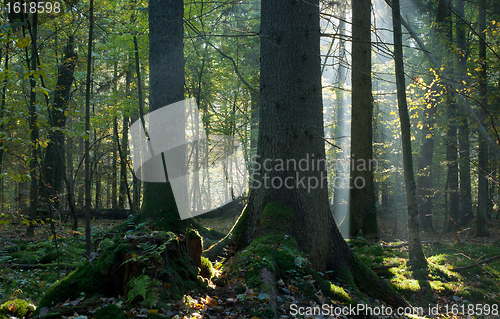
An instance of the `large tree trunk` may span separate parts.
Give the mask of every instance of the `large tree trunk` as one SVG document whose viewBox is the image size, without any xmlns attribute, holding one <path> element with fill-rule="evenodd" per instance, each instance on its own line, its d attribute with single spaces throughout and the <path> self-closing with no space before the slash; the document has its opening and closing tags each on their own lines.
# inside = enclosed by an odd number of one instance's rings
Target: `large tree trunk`
<svg viewBox="0 0 500 319">
<path fill-rule="evenodd" d="M 469 133 L 468 114 L 461 114 L 459 118 L 460 119 L 459 128 L 459 146 L 460 156 L 459 160 L 460 168 L 460 221 L 462 226 L 465 226 L 469 221 L 473 219 L 472 206 L 471 181 L 470 162 L 469 163 L 470 153 Z M 464 21 L 460 19 L 457 19 L 456 26 L 456 40 L 459 57 L 457 73 L 460 83 L 459 90 L 465 90 L 464 84 L 466 80 L 467 62 L 466 29 L 466 25 Z M 464 0 L 456 0 L 456 13 L 459 17 L 463 18 L 465 15 Z"/>
<path fill-rule="evenodd" d="M 391 304 L 407 304 L 357 259 L 341 236 L 329 208 L 325 155 L 320 57 L 319 0 L 309 1 L 262 0 L 261 5 L 261 102 L 258 145 L 258 161 L 255 165 L 252 176 L 255 181 L 250 191 L 248 204 L 228 237 L 213 248 L 214 253 L 233 237 L 237 249 L 243 249 L 255 239 L 265 236 L 270 231 L 282 231 L 296 241 L 298 249 L 306 254 L 314 269 L 321 271 L 333 270 L 339 278 L 348 271 L 355 273 L 354 280 L 360 289 L 373 296 L 384 299 Z M 285 207 L 283 211 L 273 210 L 277 207 Z M 279 166 L 282 160 L 285 166 Z"/>
<path fill-rule="evenodd" d="M 480 138 L 479 142 L 478 161 L 479 171 L 478 186 L 477 231 L 476 236 L 481 237 L 489 237 L 490 235 L 487 226 L 488 181 L 485 172 L 487 170 L 488 158 L 488 146 L 484 138 Z M 487 95 L 487 81 L 486 46 L 486 36 L 485 32 L 486 28 L 486 0 L 480 0 L 479 5 L 479 31 L 483 38 L 479 40 L 479 60 L 480 64 L 479 79 L 479 98 L 482 105 L 485 108 L 487 104 L 486 93 Z M 480 119 L 484 122 L 486 118 L 485 110 L 480 110 Z"/>
<path fill-rule="evenodd" d="M 151 0 L 149 4 L 149 36 L 150 46 L 149 50 L 150 78 L 150 112 L 161 108 L 170 104 L 184 100 L 184 66 L 185 62 L 183 52 L 183 15 L 184 5 L 182 0 L 178 0 L 166 2 L 158 0 Z M 167 183 L 158 183 L 144 182 L 143 203 L 141 209 L 141 215 L 156 219 L 163 219 L 162 225 L 173 231 L 183 228 L 184 223 L 179 220 L 179 214 L 171 185 L 167 178 Z"/>
<path fill-rule="evenodd" d="M 401 25 L 400 20 L 400 7 L 399 0 L 392 0 L 393 26 L 394 49 L 398 107 L 401 129 L 401 133 L 405 186 L 406 190 L 408 235 L 409 251 L 408 250 L 410 263 L 420 262 L 426 264 L 426 260 L 421 247 L 416 187 L 414 178 L 411 139 L 411 127 L 406 98 L 406 90 L 404 69 Z"/>
<path fill-rule="evenodd" d="M 374 179 L 373 172 L 374 168 L 372 142 L 373 133 L 372 126 L 373 104 L 371 74 L 371 0 L 352 0 L 352 107 L 351 130 L 351 158 L 352 164 L 350 176 L 350 235 L 357 235 L 361 230 L 363 234 L 377 234 L 378 228 L 376 215 Z"/>
<path fill-rule="evenodd" d="M 69 103 L 71 86 L 74 78 L 73 76 L 77 60 L 77 55 L 74 50 L 73 37 L 69 37 L 62 64 L 59 68 L 59 73 L 56 86 L 53 104 L 48 110 L 49 116 L 49 124 L 52 128 L 49 138 L 49 142 L 46 150 L 44 159 L 41 179 L 43 195 L 50 199 L 54 207 L 58 210 L 60 203 L 60 197 L 64 190 L 64 180 L 66 172 L 65 143 L 65 136 L 62 130 L 66 125 L 66 114 Z"/>
</svg>

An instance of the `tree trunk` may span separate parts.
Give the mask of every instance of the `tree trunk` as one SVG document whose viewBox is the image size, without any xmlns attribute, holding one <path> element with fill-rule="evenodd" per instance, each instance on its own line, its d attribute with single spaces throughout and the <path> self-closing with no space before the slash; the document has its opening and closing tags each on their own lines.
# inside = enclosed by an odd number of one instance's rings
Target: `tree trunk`
<svg viewBox="0 0 500 319">
<path fill-rule="evenodd" d="M 93 28 L 94 18 L 93 14 L 94 4 L 93 0 L 90 0 L 90 9 L 89 34 L 87 64 L 86 89 L 85 114 L 85 130 L 87 134 L 85 141 L 85 227 L 86 249 L 87 256 L 89 257 L 92 250 L 91 227 L 90 221 L 91 203 L 91 179 L 90 172 L 91 170 L 90 153 L 90 99 L 92 64 L 92 54 Z"/>
<path fill-rule="evenodd" d="M 5 44 L 4 73 L 2 77 L 3 78 L 1 98 L 0 105 L 0 120 L 4 116 L 6 101 L 6 93 L 8 77 L 9 63 L 9 41 Z M 0 140 L 0 179 L 2 182 L 1 188 L 2 196 L 2 207 L 1 211 L 3 212 L 4 203 L 3 199 L 4 191 L 4 178 L 2 174 L 3 168 L 3 157 L 4 153 L 3 142 L 3 136 Z M 5 134 L 4 122 L 0 123 L 0 134 Z M 0 53 L 0 60 L 2 56 Z"/>
<path fill-rule="evenodd" d="M 184 4 L 182 0 L 175 0 L 167 2 L 156 0 L 150 0 L 149 5 L 149 36 L 150 46 L 149 50 L 150 78 L 150 112 L 173 103 L 184 100 L 184 70 L 183 35 L 183 18 Z M 140 214 L 145 217 L 155 219 L 163 218 L 161 226 L 173 231 L 180 230 L 187 223 L 179 221 L 179 214 L 171 185 L 167 178 L 167 183 L 158 183 L 144 182 L 143 202 Z M 177 126 L 182 123 L 169 123 L 163 124 Z"/>
<path fill-rule="evenodd" d="M 460 218 L 461 226 L 466 226 L 468 222 L 474 218 L 472 211 L 471 177 L 469 157 L 470 159 L 469 127 L 468 118 L 468 114 L 461 114 L 459 118 L 459 146 L 460 156 L 459 160 L 460 168 Z M 467 62 L 466 29 L 466 23 L 461 19 L 457 19 L 456 26 L 456 39 L 459 56 L 457 75 L 460 83 L 459 90 L 465 90 L 465 86 L 462 84 L 466 82 Z M 463 18 L 465 15 L 464 0 L 456 0 L 456 13 L 459 17 Z"/>
<path fill-rule="evenodd" d="M 376 216 L 374 178 L 372 165 L 374 165 L 372 143 L 373 133 L 372 129 L 373 105 L 371 75 L 371 0 L 352 0 L 352 102 L 351 135 L 351 149 L 350 198 L 350 232 L 353 237 L 361 231 L 364 234 L 378 234 L 378 226 Z"/>
<path fill-rule="evenodd" d="M 128 149 L 128 137 L 130 117 L 124 114 L 122 124 L 122 135 L 121 144 L 119 141 L 118 132 L 118 128 L 117 123 L 115 123 L 114 127 L 116 131 L 116 141 L 118 144 L 118 148 L 120 159 L 120 178 L 119 187 L 118 208 L 124 208 L 126 199 L 129 193 L 129 189 L 127 175 L 127 164 L 125 155 Z M 127 98 L 129 97 L 130 93 L 130 87 L 132 79 L 132 62 L 130 58 L 128 66 L 126 73 L 125 86 L 125 90 Z"/>
<path fill-rule="evenodd" d="M 102 164 L 100 164 L 100 160 L 96 159 L 95 167 L 94 167 L 95 185 L 95 202 L 94 200 L 95 209 L 101 209 L 102 207 L 102 177 L 101 168 Z"/>
<path fill-rule="evenodd" d="M 31 149 L 30 170 L 29 174 L 31 178 L 30 191 L 29 218 L 31 222 L 27 229 L 27 236 L 34 236 L 34 221 L 36 218 L 37 212 L 38 190 L 37 168 L 38 156 L 37 146 L 39 134 L 38 133 L 38 128 L 36 108 L 36 82 L 34 74 L 37 69 L 37 58 L 38 54 L 37 49 L 37 23 L 38 16 L 36 12 L 32 16 L 32 27 L 30 28 L 31 36 L 31 58 L 29 67 L 30 71 L 30 94 L 29 117 L 29 125 L 31 134 Z M 35 4 L 39 3 L 35 0 Z"/>
<path fill-rule="evenodd" d="M 258 162 L 254 167 L 252 176 L 255 181 L 250 190 L 248 204 L 228 237 L 213 248 L 213 253 L 224 246 L 230 238 L 234 238 L 236 250 L 242 249 L 256 239 L 266 236 L 267 231 L 281 231 L 295 240 L 299 250 L 306 254 L 314 269 L 321 271 L 333 270 L 340 279 L 346 272 L 355 274 L 354 279 L 359 288 L 370 295 L 379 297 L 391 304 L 407 304 L 404 300 L 392 291 L 385 282 L 380 281 L 351 251 L 342 237 L 335 223 L 329 207 L 325 154 L 320 55 L 319 0 L 305 2 L 301 1 L 290 1 L 262 0 L 261 5 L 261 81 L 260 85 L 261 101 L 258 146 Z"/>
<path fill-rule="evenodd" d="M 395 176 L 395 181 L 393 191 L 393 210 L 394 222 L 393 233 L 393 237 L 396 237 L 398 233 L 398 225 L 397 221 L 398 217 L 397 211 L 398 213 L 398 200 L 397 191 L 399 191 L 399 153 L 396 154 Z"/>
<path fill-rule="evenodd" d="M 66 172 L 65 143 L 65 136 L 62 130 L 66 127 L 66 113 L 68 108 L 70 96 L 70 91 L 74 78 L 73 76 L 77 61 L 77 55 L 74 50 L 73 37 L 69 37 L 62 64 L 59 68 L 59 72 L 54 97 L 53 106 L 48 108 L 49 120 L 49 124 L 52 128 L 49 137 L 49 142 L 44 156 L 41 180 L 43 195 L 47 197 L 55 208 L 59 209 L 61 199 L 60 197 L 64 190 L 64 180 Z"/>
<path fill-rule="evenodd" d="M 409 249 L 409 262 L 412 264 L 419 262 L 426 264 L 426 260 L 421 247 L 419 223 L 418 218 L 418 208 L 413 168 L 411 137 L 411 127 L 407 104 L 403 56 L 403 46 L 400 19 L 400 7 L 399 0 L 392 0 L 393 26 L 395 66 L 397 93 L 398 108 L 401 128 L 401 133 L 405 185 L 406 189 L 408 237 Z"/>
<path fill-rule="evenodd" d="M 478 195 L 477 228 L 476 237 L 489 237 L 490 235 L 487 226 L 487 212 L 488 190 L 488 181 L 484 172 L 487 168 L 488 160 L 488 146 L 486 142 L 483 138 L 479 138 L 478 164 L 479 168 L 478 175 Z M 479 40 L 479 61 L 480 65 L 479 78 L 479 99 L 483 107 L 485 108 L 487 104 L 486 94 L 487 92 L 487 78 L 486 47 L 485 43 L 486 39 L 486 0 L 480 0 L 479 5 L 479 32 L 483 38 Z M 484 123 L 486 119 L 486 115 L 484 110 L 480 110 L 480 118 Z"/>
<path fill-rule="evenodd" d="M 335 132 L 335 143 L 342 148 L 336 152 L 335 178 L 333 183 L 334 193 L 334 215 L 336 223 L 343 236 L 348 237 L 350 231 L 349 226 L 349 191 L 347 182 L 350 174 L 349 158 L 349 140 L 342 136 L 348 134 L 348 124 L 349 120 L 347 103 L 344 93 L 344 89 L 346 85 L 346 79 L 347 71 L 345 67 L 348 63 L 346 55 L 345 41 L 346 27 L 346 4 L 342 4 L 340 8 L 339 33 L 339 53 L 338 74 L 336 95 L 337 113 Z"/>
<path fill-rule="evenodd" d="M 256 154 L 257 150 L 258 132 L 260 105 L 260 92 L 256 90 L 251 92 L 251 108 L 250 113 L 251 111 L 250 130 L 250 154 L 249 158 Z"/>
<path fill-rule="evenodd" d="M 434 229 L 432 221 L 433 211 L 432 201 L 434 192 L 432 180 L 432 161 L 434 152 L 435 136 L 435 118 L 437 107 L 437 97 L 434 95 L 438 94 L 440 87 L 437 82 L 434 82 L 427 93 L 427 107 L 424 112 L 422 132 L 422 139 L 420 149 L 420 155 L 418 165 L 418 182 L 417 197 L 418 199 L 420 228 L 424 231 L 429 231 L 434 232 Z"/>
<path fill-rule="evenodd" d="M 125 153 L 127 150 L 128 141 L 127 137 L 128 133 L 128 116 L 124 116 L 124 120 L 123 124 L 124 126 L 124 130 L 122 134 L 122 145 L 120 145 L 118 131 L 118 125 L 116 116 L 114 119 L 114 125 L 113 129 L 115 133 L 115 139 L 117 144 L 117 148 L 120 160 L 120 193 L 118 205 L 118 208 L 125 209 L 125 195 L 129 200 L 129 204 L 131 201 L 130 194 L 130 190 L 128 185 L 127 176 L 126 161 L 126 157 Z"/>
<path fill-rule="evenodd" d="M 118 154 L 118 140 L 114 139 L 112 151 L 111 177 L 111 208 L 115 209 L 118 207 L 117 192 L 118 191 L 117 186 L 118 182 L 117 181 L 118 176 L 117 172 Z M 118 101 L 118 70 L 117 72 L 118 65 L 118 61 L 115 61 L 114 65 L 113 76 L 114 79 L 113 84 L 113 93 L 115 105 Z M 118 136 L 117 127 L 113 124 L 113 136 L 116 137 Z M 113 120 L 116 121 L 116 118 Z"/>
<path fill-rule="evenodd" d="M 460 200 L 458 190 L 458 156 L 456 151 L 457 141 L 457 114 L 456 110 L 457 106 L 454 96 L 452 92 L 453 88 L 451 87 L 446 87 L 446 91 L 444 96 L 448 112 L 448 127 L 446 139 L 446 158 L 448 171 L 447 172 L 447 179 L 449 195 L 449 214 L 449 218 L 455 222 L 459 222 L 460 207 L 459 206 Z M 454 74 L 452 65 L 448 63 L 447 59 L 448 57 L 452 56 L 453 30 L 452 20 L 450 8 L 451 8 L 451 0 L 438 3 L 445 15 L 445 19 L 443 27 L 445 29 L 444 34 L 447 41 L 445 48 L 446 55 L 443 59 L 443 64 L 448 64 L 449 73 L 450 74 Z M 451 231 L 455 230 L 454 222 L 448 224 L 447 230 Z"/>
</svg>

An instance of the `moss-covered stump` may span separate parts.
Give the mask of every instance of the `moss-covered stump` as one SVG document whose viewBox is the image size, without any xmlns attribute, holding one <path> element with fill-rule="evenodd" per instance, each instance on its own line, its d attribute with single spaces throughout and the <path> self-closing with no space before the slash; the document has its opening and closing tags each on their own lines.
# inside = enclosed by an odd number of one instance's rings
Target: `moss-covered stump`
<svg viewBox="0 0 500 319">
<path fill-rule="evenodd" d="M 68 300 L 72 300 L 93 295 L 109 297 L 128 297 L 128 302 L 139 302 L 146 306 L 151 307 L 162 299 L 181 298 L 186 291 L 203 289 L 207 286 L 198 274 L 199 270 L 189 252 L 186 237 L 182 235 L 177 236 L 171 232 L 153 232 L 152 234 L 141 236 L 128 235 L 103 251 L 97 259 L 87 263 L 77 269 L 65 278 L 55 283 L 40 301 L 39 308 L 54 306 Z"/>
</svg>

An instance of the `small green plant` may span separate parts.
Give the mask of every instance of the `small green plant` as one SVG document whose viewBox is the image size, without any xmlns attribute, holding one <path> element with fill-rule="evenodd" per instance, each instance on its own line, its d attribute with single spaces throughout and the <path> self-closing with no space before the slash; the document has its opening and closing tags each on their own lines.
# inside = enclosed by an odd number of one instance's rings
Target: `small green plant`
<svg viewBox="0 0 500 319">
<path fill-rule="evenodd" d="M 138 248 L 144 251 L 144 255 L 139 255 L 133 254 L 132 258 L 129 259 L 123 262 L 122 265 L 128 262 L 134 262 L 138 261 L 146 263 L 148 262 L 150 258 L 155 258 L 160 256 L 165 250 L 167 243 L 168 242 L 164 242 L 162 245 L 158 246 L 157 244 L 152 244 L 145 242 L 137 245 Z"/>
<path fill-rule="evenodd" d="M 360 240 L 364 240 L 364 235 L 362 230 L 359 230 L 357 234 L 357 239 Z"/>
<path fill-rule="evenodd" d="M 143 274 L 131 280 L 128 284 L 131 288 L 128 294 L 128 301 L 130 302 L 134 301 L 138 296 L 142 297 L 144 302 L 151 308 L 160 300 L 158 289 L 158 287 L 162 283 L 156 279 L 152 280 L 145 274 Z"/>
</svg>

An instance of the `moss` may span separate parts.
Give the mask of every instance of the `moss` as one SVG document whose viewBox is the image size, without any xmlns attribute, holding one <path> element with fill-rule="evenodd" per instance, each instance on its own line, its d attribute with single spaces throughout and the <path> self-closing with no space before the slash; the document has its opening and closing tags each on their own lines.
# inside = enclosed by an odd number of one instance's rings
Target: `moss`
<svg viewBox="0 0 500 319">
<path fill-rule="evenodd" d="M 198 230 L 197 229 L 189 228 L 188 228 L 186 232 L 186 237 L 189 239 L 195 238 L 199 238 L 202 239 Z"/>
<path fill-rule="evenodd" d="M 39 304 L 39 307 L 49 307 L 54 303 L 61 302 L 69 298 L 74 299 L 80 296 L 80 293 L 95 293 L 101 290 L 102 280 L 100 280 L 105 275 L 109 265 L 114 263 L 118 266 L 121 264 L 117 257 L 130 250 L 130 245 L 122 243 L 119 243 L 105 250 L 101 256 L 91 266 L 87 263 L 83 266 L 74 271 L 68 276 L 63 279 L 55 282 L 42 298 Z"/>
<path fill-rule="evenodd" d="M 29 302 L 25 300 L 21 299 L 13 299 L 15 300 L 10 300 L 6 302 L 0 306 L 0 319 L 9 318 L 10 316 L 17 317 L 23 317 L 30 313 L 31 313 L 35 310 L 35 306 Z"/>
<path fill-rule="evenodd" d="M 208 271 L 209 275 L 209 279 L 213 278 L 215 273 L 215 271 L 213 265 L 209 259 L 205 257 L 201 256 L 202 266 L 206 268 Z"/>
<path fill-rule="evenodd" d="M 110 304 L 96 310 L 94 314 L 94 318 L 97 319 L 125 319 L 126 317 L 123 313 L 123 312 L 118 306 L 114 304 Z"/>
<path fill-rule="evenodd" d="M 268 230 L 273 228 L 273 231 L 281 231 L 289 234 L 295 232 L 295 214 L 292 210 L 277 203 L 268 203 L 264 208 L 261 218 L 261 227 Z"/>
</svg>

